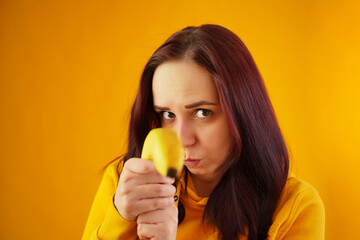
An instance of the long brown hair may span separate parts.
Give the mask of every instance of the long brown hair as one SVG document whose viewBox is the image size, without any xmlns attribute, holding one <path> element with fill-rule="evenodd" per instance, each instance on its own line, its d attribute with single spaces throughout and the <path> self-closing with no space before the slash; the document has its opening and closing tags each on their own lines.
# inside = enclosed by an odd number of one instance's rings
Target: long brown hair
<svg viewBox="0 0 360 240">
<path fill-rule="evenodd" d="M 276 119 L 275 114 L 261 76 L 250 53 L 242 41 L 232 31 L 217 25 L 206 24 L 198 27 L 187 27 L 171 36 L 156 50 L 147 63 L 141 76 L 139 89 L 131 113 L 128 150 L 123 161 L 133 157 L 140 157 L 143 143 L 147 134 L 152 128 L 161 126 L 158 114 L 153 110 L 152 81 L 153 75 L 157 67 L 164 62 L 172 60 L 190 59 L 206 69 L 211 74 L 217 89 L 222 107 L 232 132 L 233 143 L 231 153 L 222 167 L 226 171 L 220 182 L 213 190 L 209 197 L 204 213 L 204 220 L 209 220 L 218 228 L 220 237 L 225 240 L 237 238 L 241 235 L 248 235 L 248 239 L 266 239 L 267 235 L 277 203 L 287 178 L 289 165 L 288 154 L 286 146 Z M 180 204 L 180 216 L 184 214 Z"/>
</svg>

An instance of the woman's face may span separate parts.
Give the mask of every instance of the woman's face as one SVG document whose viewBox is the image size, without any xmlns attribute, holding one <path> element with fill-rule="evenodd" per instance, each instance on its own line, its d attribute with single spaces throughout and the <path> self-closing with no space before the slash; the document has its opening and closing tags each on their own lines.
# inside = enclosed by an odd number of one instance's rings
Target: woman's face
<svg viewBox="0 0 360 240">
<path fill-rule="evenodd" d="M 153 92 L 154 108 L 157 113 L 161 116 L 162 127 L 171 128 L 177 133 L 182 142 L 185 152 L 185 164 L 192 174 L 205 177 L 208 179 L 220 177 L 216 169 L 223 164 L 229 153 L 231 145 L 231 139 L 229 126 L 220 104 L 218 94 L 216 88 L 209 72 L 194 62 L 183 60 L 166 62 L 157 67 L 154 74 L 152 88 Z"/>
</svg>

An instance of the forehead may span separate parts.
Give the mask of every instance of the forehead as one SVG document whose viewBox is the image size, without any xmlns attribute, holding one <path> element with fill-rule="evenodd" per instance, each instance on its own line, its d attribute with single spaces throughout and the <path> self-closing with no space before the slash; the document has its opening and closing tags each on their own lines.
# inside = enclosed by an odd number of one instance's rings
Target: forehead
<svg viewBox="0 0 360 240">
<path fill-rule="evenodd" d="M 216 88 L 210 73 L 204 68 L 193 62 L 185 60 L 180 60 L 178 61 L 169 61 L 164 63 L 157 67 L 154 74 L 152 87 L 154 104 L 164 106 L 174 104 L 174 105 L 178 104 L 183 105 L 190 104 L 197 101 L 211 101 L 218 104 L 218 96 Z"/>
</svg>

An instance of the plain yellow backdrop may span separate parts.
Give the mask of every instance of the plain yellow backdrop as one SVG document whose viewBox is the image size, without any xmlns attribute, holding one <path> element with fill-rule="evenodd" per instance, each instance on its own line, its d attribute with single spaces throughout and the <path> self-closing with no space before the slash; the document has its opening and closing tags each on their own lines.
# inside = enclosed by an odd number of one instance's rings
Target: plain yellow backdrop
<svg viewBox="0 0 360 240">
<path fill-rule="evenodd" d="M 110 160 L 125 152 L 127 127 L 131 105 L 135 95 L 141 70 L 152 53 L 170 34 L 187 26 L 208 23 L 220 24 L 235 32 L 247 45 L 262 74 L 283 132 L 292 154 L 292 169 L 296 174 L 316 187 L 324 202 L 326 213 L 326 239 L 353 239 L 358 236 L 360 208 L 359 146 L 360 138 L 360 16 L 360 3 L 356 1 L 327 1 L 323 0 L 289 1 L 285 0 L 271 1 L 104 1 L 42 1 L 38 0 L 9 1 L 1 0 L 0 5 L 0 212 L 0 239 L 80 239 L 83 231 L 93 198 L 101 178 L 101 170 Z"/>
</svg>

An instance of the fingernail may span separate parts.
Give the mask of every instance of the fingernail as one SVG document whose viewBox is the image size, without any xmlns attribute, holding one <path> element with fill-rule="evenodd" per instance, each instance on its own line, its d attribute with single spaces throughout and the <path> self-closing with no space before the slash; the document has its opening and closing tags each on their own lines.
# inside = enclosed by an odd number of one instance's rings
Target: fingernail
<svg viewBox="0 0 360 240">
<path fill-rule="evenodd" d="M 176 202 L 178 200 L 178 196 L 176 195 L 174 195 L 174 201 Z"/>
<path fill-rule="evenodd" d="M 172 178 L 166 176 L 165 178 L 167 182 L 172 183 L 176 182 L 175 181 L 175 180 L 176 179 Z"/>
</svg>

